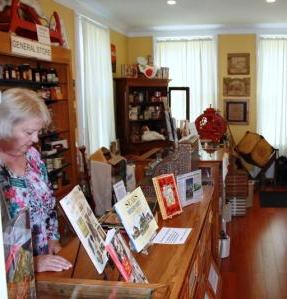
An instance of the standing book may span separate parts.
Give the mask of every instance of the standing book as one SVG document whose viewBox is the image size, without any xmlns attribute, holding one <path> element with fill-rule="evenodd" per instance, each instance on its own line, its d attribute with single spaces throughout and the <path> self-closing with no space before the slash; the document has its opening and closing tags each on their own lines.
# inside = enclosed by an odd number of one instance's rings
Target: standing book
<svg viewBox="0 0 287 299">
<path fill-rule="evenodd" d="M 159 202 L 160 209 L 162 216 L 163 219 L 171 218 L 176 215 L 181 213 L 182 211 L 181 201 L 180 200 L 174 175 L 172 174 L 165 174 L 152 178 L 153 182 L 158 202 Z"/>
<path fill-rule="evenodd" d="M 127 282 L 140 283 L 148 283 L 147 279 L 131 252 L 120 232 L 115 230 L 116 229 L 112 229 L 108 231 L 105 243 L 105 247 L 107 251 L 123 277 Z"/>
<path fill-rule="evenodd" d="M 84 195 L 79 186 L 75 186 L 73 190 L 60 201 L 62 207 L 70 222 L 78 236 L 85 249 L 91 260 L 94 265 L 99 273 L 102 273 L 108 260 L 107 254 L 104 243 L 106 235 L 100 224 L 93 213 Z"/>
<path fill-rule="evenodd" d="M 131 241 L 137 252 L 140 252 L 151 240 L 155 234 L 158 227 L 157 223 L 148 204 L 144 195 L 140 187 L 137 187 L 134 191 L 127 195 L 120 201 L 115 204 L 114 207 Z"/>
<path fill-rule="evenodd" d="M 201 201 L 203 195 L 202 180 L 201 170 L 198 170 L 191 172 L 176 176 L 178 190 L 182 206 L 183 207 L 187 206 L 187 205 Z"/>
</svg>

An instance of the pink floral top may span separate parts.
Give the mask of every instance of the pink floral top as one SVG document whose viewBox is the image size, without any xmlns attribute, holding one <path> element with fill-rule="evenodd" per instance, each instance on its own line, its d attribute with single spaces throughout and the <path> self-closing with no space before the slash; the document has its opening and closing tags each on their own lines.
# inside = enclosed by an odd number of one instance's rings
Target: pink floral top
<svg viewBox="0 0 287 299">
<path fill-rule="evenodd" d="M 30 210 L 30 221 L 32 236 L 33 251 L 34 255 L 48 254 L 48 240 L 59 240 L 57 213 L 55 209 L 55 199 L 52 192 L 48 178 L 47 171 L 44 162 L 41 160 L 39 152 L 33 147 L 31 147 L 26 154 L 27 163 L 24 176 L 16 176 L 10 169 L 0 162 L 0 184 L 3 190 L 10 214 L 13 219 L 21 209 L 28 206 Z"/>
</svg>

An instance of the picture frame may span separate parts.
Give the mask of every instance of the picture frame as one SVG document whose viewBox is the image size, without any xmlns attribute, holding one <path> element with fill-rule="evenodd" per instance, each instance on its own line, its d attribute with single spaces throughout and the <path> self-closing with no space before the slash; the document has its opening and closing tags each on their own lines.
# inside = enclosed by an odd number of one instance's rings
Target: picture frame
<svg viewBox="0 0 287 299">
<path fill-rule="evenodd" d="M 113 44 L 111 44 L 111 55 L 112 71 L 114 73 L 116 73 L 116 59 L 117 61 L 116 56 L 116 46 Z"/>
<path fill-rule="evenodd" d="M 224 102 L 224 115 L 226 119 L 229 124 L 246 125 L 249 123 L 249 100 L 247 99 L 225 99 Z"/>
<path fill-rule="evenodd" d="M 250 53 L 229 53 L 228 56 L 228 75 L 249 75 L 250 73 Z"/>
<path fill-rule="evenodd" d="M 250 96 L 250 78 L 238 78 L 224 77 L 223 80 L 223 96 L 228 96 L 245 97 Z"/>
</svg>

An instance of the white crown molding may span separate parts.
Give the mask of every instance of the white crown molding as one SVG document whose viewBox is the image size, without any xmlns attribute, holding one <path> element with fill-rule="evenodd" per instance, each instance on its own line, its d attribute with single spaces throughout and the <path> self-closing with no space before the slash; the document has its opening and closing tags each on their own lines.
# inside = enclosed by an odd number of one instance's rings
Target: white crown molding
<svg viewBox="0 0 287 299">
<path fill-rule="evenodd" d="M 107 11 L 103 10 L 100 6 L 96 4 L 92 7 L 85 4 L 78 0 L 53 0 L 56 2 L 73 10 L 74 10 L 75 14 L 80 14 L 86 16 L 91 19 L 113 30 L 128 36 L 128 31 L 126 25 L 112 17 Z"/>
<path fill-rule="evenodd" d="M 207 35 L 230 34 L 287 34 L 287 23 L 252 24 L 238 25 L 214 24 L 193 25 L 179 26 L 167 26 L 146 28 L 146 31 L 129 29 L 126 24 L 118 20 L 118 19 L 96 3 L 92 6 L 83 3 L 79 0 L 53 0 L 56 2 L 74 10 L 75 14 L 82 14 L 99 23 L 111 29 L 129 37 L 161 36 L 170 37 L 168 36 Z"/>
</svg>

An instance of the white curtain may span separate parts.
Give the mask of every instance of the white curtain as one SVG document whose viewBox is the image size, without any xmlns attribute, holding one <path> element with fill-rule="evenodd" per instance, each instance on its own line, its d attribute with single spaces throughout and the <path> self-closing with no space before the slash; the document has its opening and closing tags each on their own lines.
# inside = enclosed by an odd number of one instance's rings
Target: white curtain
<svg viewBox="0 0 287 299">
<path fill-rule="evenodd" d="M 91 154 L 101 146 L 109 147 L 111 141 L 115 139 L 114 103 L 113 100 L 113 86 L 111 62 L 111 54 L 109 30 L 87 18 L 77 15 L 77 29 L 78 53 L 81 53 L 77 58 L 77 101 L 78 123 L 78 133 L 79 145 L 85 145 L 87 149 L 87 153 Z"/>
<path fill-rule="evenodd" d="M 259 38 L 258 55 L 258 73 L 257 102 L 257 123 L 258 133 L 264 136 L 269 143 L 274 147 L 279 149 L 280 154 L 287 155 L 287 73 L 287 36 L 268 36 L 263 36 Z"/>
<path fill-rule="evenodd" d="M 191 39 L 155 39 L 155 65 L 163 67 L 169 67 L 169 78 L 171 78 L 170 86 L 186 87 L 190 87 L 190 120 L 193 121 L 207 108 L 211 105 L 213 108 L 217 108 L 217 51 L 216 40 L 211 37 L 199 37 Z M 173 116 L 177 118 L 175 114 L 182 114 L 182 104 L 172 107 Z"/>
</svg>

